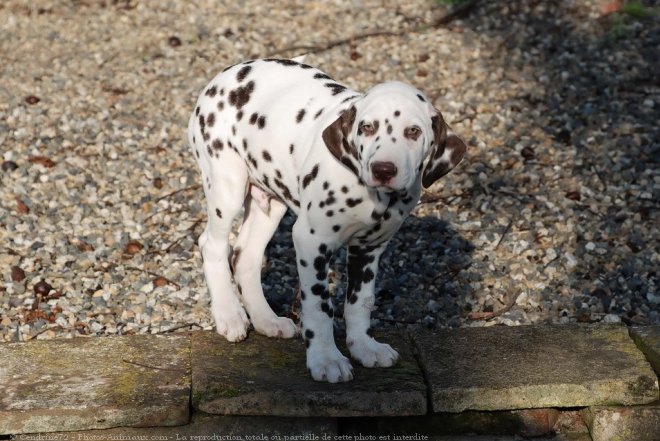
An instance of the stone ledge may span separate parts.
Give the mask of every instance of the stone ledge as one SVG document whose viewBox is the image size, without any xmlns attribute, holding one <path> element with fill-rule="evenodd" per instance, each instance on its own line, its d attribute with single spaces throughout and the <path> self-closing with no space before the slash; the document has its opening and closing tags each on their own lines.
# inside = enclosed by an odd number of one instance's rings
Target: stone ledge
<svg viewBox="0 0 660 441">
<path fill-rule="evenodd" d="M 381 340 L 389 343 L 399 351 L 401 358 L 395 367 L 380 369 L 369 369 L 354 365 L 354 380 L 348 383 L 334 384 L 322 383 L 312 380 L 306 368 L 304 345 L 300 341 L 270 339 L 252 333 L 247 340 L 238 344 L 233 344 L 212 332 L 194 334 L 192 338 L 193 378 L 192 405 L 197 409 L 212 414 L 295 416 L 299 417 L 316 416 L 322 417 L 416 415 L 426 414 L 427 409 L 426 386 L 407 339 L 394 333 L 385 335 Z"/>
<path fill-rule="evenodd" d="M 168 336 L 142 335 L 140 336 L 85 338 L 65 340 L 37 341 L 25 343 L 8 343 L 0 345 L 0 419 L 0 434 L 13 434 L 78 430 L 133 426 L 167 426 L 185 424 L 189 421 L 190 369 L 190 342 L 186 335 Z"/>
<path fill-rule="evenodd" d="M 630 338 L 626 328 L 621 326 L 567 326 L 539 326 L 467 328 L 420 333 L 413 337 L 430 390 L 432 407 L 435 412 L 460 412 L 466 410 L 496 410 L 550 407 L 579 407 L 616 404 L 625 405 L 647 404 L 658 398 L 658 379 L 649 364 Z"/>
<path fill-rule="evenodd" d="M 626 415 L 641 415 L 656 425 L 659 419 L 657 405 L 621 408 L 619 404 L 649 403 L 658 397 L 657 378 L 646 359 L 632 341 L 625 327 L 601 326 L 549 326 L 467 329 L 419 332 L 410 339 L 394 332 L 381 337 L 398 349 L 403 357 L 396 367 L 385 369 L 368 369 L 357 366 L 355 381 L 336 385 L 313 382 L 305 368 L 304 345 L 298 340 L 275 340 L 252 334 L 247 341 L 233 345 L 211 332 L 158 336 L 154 335 L 42 341 L 0 344 L 0 435 L 45 432 L 65 432 L 120 427 L 115 433 L 125 433 L 131 427 L 160 426 L 157 430 L 167 432 L 162 426 L 184 425 L 171 429 L 170 433 L 205 433 L 212 428 L 233 433 L 279 427 L 282 433 L 310 431 L 317 422 L 329 433 L 347 433 L 364 416 L 372 425 L 380 421 L 389 429 L 420 433 L 415 427 L 426 427 L 435 437 L 449 432 L 465 433 L 471 426 L 481 427 L 483 434 L 541 435 L 553 432 L 558 424 L 566 426 L 577 407 L 609 405 L 590 409 L 594 434 L 603 420 L 625 427 Z M 634 331 L 645 342 L 641 349 L 658 347 L 658 333 Z M 429 395 L 421 370 L 412 352 L 414 347 L 427 374 Z M 199 410 L 230 415 L 244 414 L 253 416 L 205 416 Z M 442 413 L 427 413 L 428 396 L 434 410 L 451 409 Z M 191 403 L 198 410 L 189 425 Z M 570 433 L 582 439 L 584 432 Z"/>
<path fill-rule="evenodd" d="M 643 326 L 630 328 L 630 332 L 631 336 L 637 345 L 639 349 L 643 352 L 647 359 L 651 364 L 657 375 L 660 375 L 660 325 L 656 326 Z"/>
</svg>

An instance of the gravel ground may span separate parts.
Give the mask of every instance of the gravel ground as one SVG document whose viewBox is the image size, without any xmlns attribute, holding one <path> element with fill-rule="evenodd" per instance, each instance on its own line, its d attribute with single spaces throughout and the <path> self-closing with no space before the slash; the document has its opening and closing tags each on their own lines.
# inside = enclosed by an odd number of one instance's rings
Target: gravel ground
<svg viewBox="0 0 660 441">
<path fill-rule="evenodd" d="M 306 60 L 353 88 L 363 90 L 382 80 L 401 79 L 424 90 L 470 147 L 466 161 L 429 190 L 395 238 L 381 264 L 374 327 L 449 327 L 581 322 L 659 323 L 658 232 L 660 88 L 659 84 L 660 8 L 652 1 L 651 16 L 638 18 L 622 13 L 606 15 L 598 1 L 480 1 L 467 14 L 441 26 L 426 26 L 449 10 L 444 1 L 282 1 L 279 9 L 258 0 L 242 2 L 195 1 L 139 2 L 135 0 L 9 1 L 0 2 L 0 162 L 0 339 L 6 341 L 90 335 L 168 332 L 213 327 L 196 241 L 206 221 L 197 168 L 184 141 L 187 118 L 203 85 L 226 65 L 254 57 L 299 55 L 304 49 L 285 50 L 294 45 L 320 47 L 338 39 L 382 29 L 395 34 L 361 38 L 310 54 Z M 287 215 L 268 249 L 263 276 L 269 301 L 280 315 L 294 315 L 296 277 L 290 229 L 294 219 Z M 340 282 L 345 269 L 341 255 L 335 260 L 333 280 Z M 345 295 L 343 284 L 335 284 L 339 312 Z"/>
</svg>

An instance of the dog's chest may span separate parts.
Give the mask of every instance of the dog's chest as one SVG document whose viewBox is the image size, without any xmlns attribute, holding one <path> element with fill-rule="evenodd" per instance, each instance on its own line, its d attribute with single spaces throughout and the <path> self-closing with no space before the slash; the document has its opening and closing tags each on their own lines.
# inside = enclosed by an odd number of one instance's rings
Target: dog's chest
<svg viewBox="0 0 660 441">
<path fill-rule="evenodd" d="M 320 180 L 309 186 L 311 191 L 302 194 L 302 211 L 310 228 L 310 233 L 335 236 L 340 243 L 350 242 L 357 244 L 377 244 L 385 241 L 396 231 L 407 216 L 418 200 L 419 194 L 414 195 L 394 193 L 383 193 L 367 187 L 354 177 L 350 180 L 345 182 L 339 182 L 331 180 Z"/>
</svg>

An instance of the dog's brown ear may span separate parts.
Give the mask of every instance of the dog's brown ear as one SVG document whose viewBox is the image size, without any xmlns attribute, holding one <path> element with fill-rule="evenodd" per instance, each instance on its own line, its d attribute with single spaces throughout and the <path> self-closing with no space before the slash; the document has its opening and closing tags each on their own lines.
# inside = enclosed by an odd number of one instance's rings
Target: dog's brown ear
<svg viewBox="0 0 660 441">
<path fill-rule="evenodd" d="M 339 160 L 346 155 L 356 156 L 355 150 L 348 139 L 355 121 L 356 113 L 356 108 L 352 106 L 348 110 L 344 111 L 334 122 L 324 129 L 322 136 L 324 142 L 329 151 Z"/>
<path fill-rule="evenodd" d="M 422 179 L 422 184 L 425 189 L 431 186 L 436 180 L 445 175 L 461 162 L 467 149 L 465 143 L 449 129 L 439 111 L 432 119 L 432 126 L 434 134 L 433 148 L 423 172 Z"/>
</svg>

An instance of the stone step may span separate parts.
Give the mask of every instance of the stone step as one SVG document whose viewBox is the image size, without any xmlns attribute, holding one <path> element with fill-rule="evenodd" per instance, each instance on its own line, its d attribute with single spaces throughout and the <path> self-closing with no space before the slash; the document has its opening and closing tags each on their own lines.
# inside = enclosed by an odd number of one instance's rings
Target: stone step
<svg viewBox="0 0 660 441">
<path fill-rule="evenodd" d="M 630 333 L 638 348 L 643 352 L 647 359 L 651 364 L 657 375 L 660 375 L 660 325 L 654 326 L 643 326 L 631 328 Z"/>
<path fill-rule="evenodd" d="M 498 410 L 549 407 L 581 407 L 609 404 L 632 405 L 650 403 L 658 398 L 658 380 L 651 367 L 629 336 L 626 328 L 621 326 L 537 326 L 470 328 L 422 332 L 412 336 L 429 385 L 433 412 L 460 412 L 466 410 Z"/>
<path fill-rule="evenodd" d="M 348 383 L 332 384 L 313 381 L 306 369 L 305 348 L 300 340 L 279 340 L 251 334 L 247 340 L 237 344 L 230 343 L 212 331 L 192 334 L 193 381 L 192 402 L 195 409 L 214 414 L 335 417 L 342 416 L 358 416 L 421 415 L 427 412 L 426 388 L 422 374 L 412 353 L 409 341 L 400 334 L 386 334 L 381 340 L 389 343 L 400 352 L 401 357 L 395 367 L 369 369 L 361 367 L 354 362 L 354 380 Z M 343 353 L 347 354 L 346 350 L 340 346 Z"/>
<path fill-rule="evenodd" d="M 125 428 L 116 428 L 101 430 L 92 430 L 56 433 L 49 439 L 58 440 L 78 440 L 83 441 L 112 440 L 154 440 L 159 439 L 177 441 L 212 440 L 233 439 L 247 441 L 252 440 L 257 441 L 274 440 L 278 437 L 283 441 L 285 437 L 300 436 L 299 441 L 311 441 L 310 435 L 324 435 L 333 437 L 338 434 L 337 425 L 337 420 L 333 418 L 300 418 L 278 417 L 236 416 L 211 415 L 196 411 L 192 416 L 190 423 L 183 426 L 169 427 Z M 306 436 L 307 440 L 302 439 Z"/>
<path fill-rule="evenodd" d="M 467 411 L 459 413 L 433 413 L 423 416 L 406 417 L 350 418 L 342 419 L 340 423 L 341 433 L 354 436 L 361 434 L 368 434 L 393 439 L 396 435 L 411 436 L 418 434 L 433 436 L 479 435 L 484 436 L 506 436 L 513 435 L 529 437 L 551 436 L 559 433 L 568 436 L 588 435 L 588 429 L 581 412 L 577 410 L 537 409 L 528 409 L 524 410 L 494 411 Z"/>
<path fill-rule="evenodd" d="M 85 338 L 0 344 L 0 434 L 15 434 L 98 429 L 122 426 L 167 426 L 185 424 L 189 421 L 190 369 L 190 339 L 185 335 L 169 336 L 142 335 L 138 336 Z"/>
</svg>

